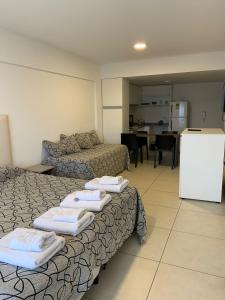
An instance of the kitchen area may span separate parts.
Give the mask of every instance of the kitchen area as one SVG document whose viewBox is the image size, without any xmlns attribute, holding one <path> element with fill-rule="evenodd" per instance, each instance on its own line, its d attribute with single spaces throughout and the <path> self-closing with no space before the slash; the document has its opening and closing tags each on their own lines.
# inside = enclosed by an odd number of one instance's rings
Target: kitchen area
<svg viewBox="0 0 225 300">
<path fill-rule="evenodd" d="M 225 136 L 224 131 L 225 117 L 225 72 L 210 71 L 178 74 L 172 74 L 126 78 L 104 79 L 102 83 L 103 107 L 103 134 L 105 143 L 121 143 L 122 134 L 135 133 L 136 137 L 147 137 L 148 147 L 143 147 L 144 151 L 150 150 L 149 159 L 153 161 L 153 168 L 155 165 L 156 141 L 159 136 L 172 136 L 176 138 L 176 163 L 171 165 L 172 169 L 180 164 L 180 175 L 179 194 L 180 198 L 196 199 L 217 202 L 221 201 L 222 184 L 224 160 L 224 146 Z M 170 165 L 171 159 L 171 153 L 163 153 L 163 159 L 163 164 Z M 212 194 L 211 182 L 215 188 Z M 204 170 L 207 164 L 207 172 Z M 194 178 L 191 174 L 197 174 Z M 148 158 L 144 154 L 144 159 Z M 160 161 L 162 158 L 158 156 Z"/>
<path fill-rule="evenodd" d="M 124 78 L 107 78 L 102 80 L 102 97 L 103 103 L 102 107 L 103 125 L 103 135 L 105 143 L 121 143 L 121 133 L 146 131 L 148 138 L 148 142 L 150 149 L 154 149 L 154 143 L 156 135 L 164 133 L 166 131 L 173 131 L 177 132 L 178 140 L 181 132 L 186 128 L 224 128 L 223 116 L 225 107 L 224 104 L 224 89 L 225 73 L 214 71 L 209 71 L 205 72 L 183 73 L 172 74 L 154 75 Z"/>
<path fill-rule="evenodd" d="M 184 129 L 188 127 L 188 101 L 172 101 L 173 91 L 173 86 L 168 84 L 153 86 L 139 86 L 130 84 L 129 103 L 129 132 L 146 134 L 149 150 L 154 150 L 156 138 L 156 135 L 168 132 L 173 132 L 176 141 L 175 154 L 175 164 L 178 164 L 179 148 L 179 135 Z"/>
<path fill-rule="evenodd" d="M 174 131 L 181 132 L 184 128 L 188 127 L 188 101 L 172 101 L 172 97 L 173 89 L 172 85 L 144 86 L 139 86 L 130 84 L 129 97 L 129 129 L 132 131 L 147 131 L 147 133 L 161 134 L 164 131 Z"/>
</svg>

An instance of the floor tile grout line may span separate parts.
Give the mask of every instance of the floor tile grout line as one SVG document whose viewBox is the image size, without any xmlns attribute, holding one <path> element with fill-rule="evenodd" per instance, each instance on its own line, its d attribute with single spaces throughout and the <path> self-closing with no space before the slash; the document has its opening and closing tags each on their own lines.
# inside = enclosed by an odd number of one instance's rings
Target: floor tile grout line
<svg viewBox="0 0 225 300">
<path fill-rule="evenodd" d="M 218 275 L 205 272 L 190 268 L 174 264 L 165 262 L 161 260 L 161 261 L 151 258 L 147 258 L 142 256 L 138 256 L 133 254 L 121 251 L 120 253 L 130 256 L 143 259 L 146 260 L 152 261 L 158 263 L 176 267 L 179 268 L 192 271 L 195 272 L 197 272 L 203 274 L 220 278 L 225 279 L 225 276 L 220 276 Z"/>
<path fill-rule="evenodd" d="M 164 262 L 162 260 L 161 264 L 163 264 L 167 265 L 172 266 L 183 269 L 188 270 L 199 273 L 215 277 L 223 279 L 225 279 L 225 276 L 221 276 L 213 274 L 212 274 L 205 272 L 189 268 L 173 264 Z"/>
<path fill-rule="evenodd" d="M 148 300 L 148 298 L 154 282 L 159 269 L 160 263 L 161 265 L 163 255 L 165 251 L 166 247 L 172 232 L 173 228 L 174 225 L 179 212 L 180 210 L 181 204 L 181 202 L 177 211 L 172 225 L 170 229 L 170 231 L 165 244 L 163 250 L 159 261 L 158 264 L 157 268 L 152 281 L 147 295 L 146 300 Z"/>
<path fill-rule="evenodd" d="M 164 206 L 166 205 L 157 204 L 149 202 L 147 205 L 157 206 L 165 208 L 173 209 L 178 210 L 179 206 L 178 207 Z M 144 205 L 146 204 L 144 203 L 143 203 Z"/>
<path fill-rule="evenodd" d="M 202 214 L 212 216 L 222 216 L 224 217 L 225 215 L 225 211 L 222 215 L 222 213 L 210 213 L 202 211 L 200 211 L 192 209 L 185 209 L 181 208 L 181 211 L 189 211 Z M 198 201 L 202 201 L 200 200 L 195 200 Z"/>
<path fill-rule="evenodd" d="M 152 191 L 162 192 L 172 194 L 176 194 L 176 192 L 169 191 L 160 189 L 154 189 L 153 187 Z"/>
<path fill-rule="evenodd" d="M 178 213 L 180 209 L 181 203 L 180 203 L 176 213 L 174 221 L 171 228 L 169 229 L 167 230 L 169 230 L 169 234 L 167 239 L 161 256 L 159 261 L 157 261 L 158 265 L 152 281 L 150 286 L 148 292 L 146 299 L 147 300 L 151 290 L 153 284 L 161 262 L 162 257 L 166 247 L 168 241 L 172 231 L 172 228 L 174 224 Z M 160 176 L 161 175 L 167 170 L 161 170 L 163 171 L 159 173 L 152 182 L 149 187 L 145 192 L 146 194 L 151 188 L 151 187 Z"/>
<path fill-rule="evenodd" d="M 146 191 L 145 193 L 148 191 L 155 182 L 163 172 L 163 169 L 154 179 L 147 190 Z M 165 170 L 164 171 L 165 173 Z"/>
<path fill-rule="evenodd" d="M 171 230 L 174 232 L 177 232 L 189 234 L 195 236 L 205 237 L 206 238 L 218 240 L 225 241 L 225 238 L 214 237 L 212 236 L 201 234 L 189 232 L 175 229 Z"/>
<path fill-rule="evenodd" d="M 149 260 L 155 262 L 157 262 L 158 264 L 159 261 L 155 259 L 151 258 L 141 257 L 143 256 L 138 256 L 134 254 L 128 253 L 124 251 L 120 251 L 120 253 L 128 255 L 134 257 L 140 258 L 145 260 Z"/>
<path fill-rule="evenodd" d="M 158 264 L 155 274 L 156 275 L 159 265 L 160 262 L 156 260 L 146 258 L 138 256 L 133 255 L 128 253 L 122 252 L 121 253 L 131 256 L 135 257 L 152 261 L 156 263 L 158 263 Z M 154 179 L 147 189 L 146 189 L 145 193 L 150 189 L 153 183 L 157 180 L 159 176 L 165 172 L 167 170 L 162 170 Z M 169 230 L 171 229 L 165 228 L 160 228 L 163 229 Z M 89 299 L 89 297 L 87 300 L 91 300 L 93 299 Z M 148 298 L 148 294 L 147 296 L 146 300 Z M 156 227 L 159 228 L 161 227 Z M 87 299 L 83 299 L 85 300 Z M 138 188 L 137 189 L 138 191 Z"/>
</svg>

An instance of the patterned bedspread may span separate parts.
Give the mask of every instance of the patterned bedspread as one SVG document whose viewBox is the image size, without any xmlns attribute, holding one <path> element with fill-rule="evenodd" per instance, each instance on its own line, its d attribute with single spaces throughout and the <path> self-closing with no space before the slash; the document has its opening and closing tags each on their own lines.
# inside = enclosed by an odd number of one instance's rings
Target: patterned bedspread
<svg viewBox="0 0 225 300">
<path fill-rule="evenodd" d="M 104 175 L 114 176 L 121 172 L 129 166 L 129 154 L 126 146 L 117 144 L 99 144 L 90 149 L 83 149 L 81 152 L 62 156 L 57 158 L 50 156 L 44 160 L 42 163 L 55 166 L 54 175 L 84 179 L 91 179 L 96 177 L 100 177 Z"/>
<path fill-rule="evenodd" d="M 116 252 L 127 238 L 135 231 L 142 242 L 146 234 L 146 226 L 144 210 L 141 200 L 135 188 L 131 187 L 127 187 L 121 194 L 112 194 L 112 201 L 100 212 L 96 214 L 94 222 L 76 237 L 66 236 L 66 246 L 58 253 L 46 264 L 34 270 L 30 270 L 14 266 L 0 262 L 0 299 L 23 299 L 68 300 L 73 294 L 73 299 L 78 299 L 80 295 L 89 289 L 93 282 L 94 277 L 94 273 L 101 265 L 106 263 Z M 10 169 L 0 168 L 0 237 L 17 227 L 29 227 L 35 218 L 53 206 L 57 206 L 60 202 L 67 194 L 84 186 L 85 181 L 78 179 L 64 178 L 25 172 L 23 170 L 15 168 Z"/>
</svg>

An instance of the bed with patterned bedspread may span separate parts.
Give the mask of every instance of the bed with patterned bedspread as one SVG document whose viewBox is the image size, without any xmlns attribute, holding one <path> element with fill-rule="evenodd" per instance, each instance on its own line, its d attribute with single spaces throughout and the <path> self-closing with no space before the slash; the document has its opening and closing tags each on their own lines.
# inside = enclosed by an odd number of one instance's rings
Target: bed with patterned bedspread
<svg viewBox="0 0 225 300">
<path fill-rule="evenodd" d="M 79 299 L 90 287 L 101 266 L 106 263 L 116 252 L 130 235 L 134 232 L 141 241 L 145 240 L 146 230 L 146 226 L 144 210 L 140 197 L 136 189 L 128 186 L 121 194 L 112 194 L 112 201 L 100 212 L 96 214 L 94 222 L 90 225 L 76 237 L 66 236 L 66 246 L 52 258 L 49 262 L 34 270 L 30 270 L 0 262 L 0 299 L 34 299 L 39 300 L 44 299 L 65 300 L 70 298 Z M 69 193 L 84 187 L 85 180 L 57 177 L 27 172 L 21 169 L 15 168 L 0 168 L 0 238 L 17 227 L 30 227 L 35 218 L 53 206 L 58 206 L 61 200 Z"/>
<path fill-rule="evenodd" d="M 82 149 L 82 151 L 78 153 L 75 153 L 58 157 L 49 156 L 45 157 L 42 163 L 45 164 L 55 166 L 53 175 L 85 179 L 92 179 L 96 177 L 100 177 L 104 175 L 114 176 L 118 174 L 129 167 L 129 155 L 127 147 L 125 145 L 113 144 L 100 144 L 94 146 L 90 149 Z"/>
</svg>

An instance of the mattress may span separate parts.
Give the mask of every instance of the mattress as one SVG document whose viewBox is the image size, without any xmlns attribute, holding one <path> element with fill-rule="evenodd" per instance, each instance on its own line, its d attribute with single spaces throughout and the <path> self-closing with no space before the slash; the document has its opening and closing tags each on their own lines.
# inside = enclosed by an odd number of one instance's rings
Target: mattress
<svg viewBox="0 0 225 300">
<path fill-rule="evenodd" d="M 55 166 L 54 175 L 84 179 L 92 179 L 96 177 L 100 177 L 104 175 L 114 176 L 121 172 L 129 166 L 129 155 L 127 147 L 125 145 L 113 144 L 99 144 L 90 149 L 83 149 L 81 152 L 62 156 L 57 158 L 50 156 L 44 159 L 43 163 L 49 165 Z"/>
<path fill-rule="evenodd" d="M 146 233 L 146 225 L 144 209 L 139 195 L 137 191 L 134 187 L 127 187 L 121 194 L 112 194 L 112 201 L 100 212 L 96 214 L 94 222 L 90 225 L 76 237 L 66 236 L 66 246 L 52 258 L 49 262 L 34 270 L 30 270 L 0 262 L 0 299 L 37 299 L 55 299 L 65 300 L 70 298 L 77 299 L 90 288 L 96 275 L 102 265 L 108 262 L 110 258 L 114 255 L 128 237 L 135 232 L 141 243 L 145 239 Z M 30 227 L 34 219 L 53 206 L 58 206 L 60 202 L 69 192 L 84 188 L 85 180 L 58 177 L 27 172 L 23 170 L 15 168 L 0 168 L 0 238 L 17 227 Z"/>
</svg>

